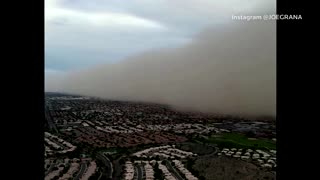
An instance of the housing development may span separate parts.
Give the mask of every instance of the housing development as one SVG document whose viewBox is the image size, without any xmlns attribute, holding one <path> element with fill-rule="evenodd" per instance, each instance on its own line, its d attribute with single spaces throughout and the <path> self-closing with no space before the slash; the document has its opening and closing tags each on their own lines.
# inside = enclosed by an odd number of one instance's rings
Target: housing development
<svg viewBox="0 0 320 180">
<path fill-rule="evenodd" d="M 277 160 L 276 155 L 276 138 L 275 121 L 264 118 L 255 120 L 245 118 L 189 112 L 182 112 L 163 105 L 147 103 L 106 100 L 94 98 L 54 93 L 46 93 L 45 104 L 45 111 L 46 115 L 44 139 L 45 159 L 44 175 L 46 180 L 63 179 L 104 179 L 147 180 L 158 179 L 181 180 L 216 179 L 276 179 Z"/>
</svg>

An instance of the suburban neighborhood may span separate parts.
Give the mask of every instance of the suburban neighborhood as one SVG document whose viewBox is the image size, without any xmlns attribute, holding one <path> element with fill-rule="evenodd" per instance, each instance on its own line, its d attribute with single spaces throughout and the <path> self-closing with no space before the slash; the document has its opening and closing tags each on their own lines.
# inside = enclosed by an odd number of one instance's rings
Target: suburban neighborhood
<svg viewBox="0 0 320 180">
<path fill-rule="evenodd" d="M 216 178 L 221 179 L 225 176 L 224 167 L 231 164 L 235 168 L 227 170 L 236 177 L 246 177 L 246 173 L 241 171 L 241 167 L 247 167 L 256 173 L 254 177 L 261 178 L 275 179 L 277 163 L 276 154 L 276 136 L 275 125 L 267 120 L 248 120 L 244 118 L 218 115 L 212 115 L 189 112 L 190 113 L 176 111 L 165 105 L 104 100 L 96 98 L 50 93 L 46 93 L 46 117 L 44 138 L 45 146 L 45 180 L 64 179 L 100 179 L 151 180 L 155 179 L 190 180 L 212 179 L 210 174 L 215 173 Z"/>
</svg>

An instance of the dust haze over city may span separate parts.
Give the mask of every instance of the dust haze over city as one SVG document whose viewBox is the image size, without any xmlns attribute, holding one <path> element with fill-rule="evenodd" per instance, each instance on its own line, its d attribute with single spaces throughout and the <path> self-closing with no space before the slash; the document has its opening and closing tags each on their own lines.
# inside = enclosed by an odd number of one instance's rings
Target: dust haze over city
<svg viewBox="0 0 320 180">
<path fill-rule="evenodd" d="M 156 49 L 132 55 L 119 62 L 101 64 L 75 72 L 68 72 L 56 86 L 61 92 L 65 92 L 99 97 L 108 99 L 151 102 L 167 104 L 179 109 L 191 110 L 222 114 L 257 116 L 268 116 L 275 117 L 276 107 L 276 32 L 275 21 L 259 21 L 239 22 L 235 21 L 218 27 L 208 27 L 193 36 L 191 41 L 177 47 Z M 54 77 L 56 82 L 59 77 Z M 47 84 L 53 83 L 48 80 Z"/>
<path fill-rule="evenodd" d="M 275 134 L 276 100 L 276 20 L 233 20 L 232 15 L 254 15 L 275 14 L 275 1 L 245 1 L 233 0 L 228 2 L 203 0 L 171 1 L 164 0 L 146 1 L 134 0 L 127 4 L 113 0 L 107 1 L 89 1 L 47 0 L 46 5 L 46 59 L 45 80 L 46 102 L 46 153 L 47 159 L 46 179 L 51 179 L 57 176 L 51 167 L 58 153 L 64 158 L 80 158 L 71 162 L 78 171 L 74 171 L 74 178 L 113 179 L 168 179 L 242 179 L 275 178 L 276 165 Z M 87 155 L 89 159 L 83 160 L 78 153 Z M 220 170 L 233 166 L 225 172 Z M 225 118 L 219 115 L 232 116 Z M 248 170 L 243 172 L 244 165 Z M 212 172 L 213 165 L 217 169 Z"/>
</svg>

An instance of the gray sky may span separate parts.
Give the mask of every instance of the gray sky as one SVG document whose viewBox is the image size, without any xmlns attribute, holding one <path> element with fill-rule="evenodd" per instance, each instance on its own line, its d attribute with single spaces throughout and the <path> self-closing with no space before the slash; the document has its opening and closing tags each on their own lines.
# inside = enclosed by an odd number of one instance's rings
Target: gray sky
<svg viewBox="0 0 320 180">
<path fill-rule="evenodd" d="M 231 15 L 243 14 L 244 15 L 267 12 L 271 9 L 275 10 L 275 1 L 269 0 L 230 0 L 226 1 L 218 0 L 131 0 L 124 1 L 112 0 L 45 0 L 45 67 L 46 77 L 52 74 L 63 73 L 79 69 L 85 69 L 96 65 L 108 63 L 116 63 L 129 56 L 152 49 L 177 47 L 191 41 L 195 35 L 209 27 L 220 27 L 226 24 L 232 23 Z"/>
</svg>

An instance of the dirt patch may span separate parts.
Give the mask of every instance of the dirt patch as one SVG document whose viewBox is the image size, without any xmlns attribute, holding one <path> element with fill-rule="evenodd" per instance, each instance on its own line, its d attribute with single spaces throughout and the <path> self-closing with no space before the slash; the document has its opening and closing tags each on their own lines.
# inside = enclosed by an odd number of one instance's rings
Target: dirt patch
<svg viewBox="0 0 320 180">
<path fill-rule="evenodd" d="M 262 180 L 276 180 L 276 176 L 273 172 L 268 172 L 262 169 L 251 163 L 236 159 L 229 158 L 221 156 L 216 156 L 211 158 L 200 158 L 196 160 L 193 166 L 194 169 L 199 172 L 199 175 L 204 177 L 207 180 Z"/>
</svg>

